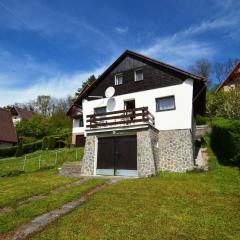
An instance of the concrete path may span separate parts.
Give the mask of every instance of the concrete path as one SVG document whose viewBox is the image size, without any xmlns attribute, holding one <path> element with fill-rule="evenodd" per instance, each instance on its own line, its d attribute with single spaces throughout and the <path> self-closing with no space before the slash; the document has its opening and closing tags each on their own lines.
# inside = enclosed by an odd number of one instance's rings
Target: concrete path
<svg viewBox="0 0 240 240">
<path fill-rule="evenodd" d="M 90 179 L 90 177 L 85 177 L 77 181 L 70 183 L 64 185 L 56 188 L 49 191 L 51 193 L 56 193 L 61 192 L 71 187 L 80 185 Z M 26 204 L 31 202 L 40 200 L 45 198 L 48 195 L 42 194 L 38 195 L 35 195 L 20 201 L 17 203 L 17 207 L 22 206 L 20 205 Z M 0 208 L 0 213 L 8 213 L 14 210 L 14 208 L 10 207 L 2 207 L 4 208 Z"/>
<path fill-rule="evenodd" d="M 89 200 L 90 196 L 106 188 L 108 185 L 113 184 L 121 180 L 123 178 L 109 178 L 105 184 L 101 185 L 98 186 L 88 192 L 78 199 L 67 203 L 63 205 L 59 208 L 46 213 L 39 216 L 35 218 L 29 222 L 4 235 L 4 239 L 7 240 L 21 240 L 26 238 L 40 230 L 51 222 L 65 214 L 68 213 L 77 207 Z M 82 179 L 78 182 L 82 181 L 86 181 L 90 179 L 88 178 L 84 178 L 86 179 Z"/>
</svg>

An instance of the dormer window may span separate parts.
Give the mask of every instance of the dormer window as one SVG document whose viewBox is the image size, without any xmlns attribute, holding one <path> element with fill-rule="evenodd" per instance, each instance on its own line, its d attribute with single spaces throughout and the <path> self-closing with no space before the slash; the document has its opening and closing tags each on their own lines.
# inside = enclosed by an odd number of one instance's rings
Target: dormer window
<svg viewBox="0 0 240 240">
<path fill-rule="evenodd" d="M 139 69 L 135 71 L 135 81 L 142 81 L 143 79 L 143 70 L 141 69 Z"/>
<path fill-rule="evenodd" d="M 115 75 L 115 85 L 119 85 L 123 84 L 123 74 L 119 74 Z"/>
</svg>

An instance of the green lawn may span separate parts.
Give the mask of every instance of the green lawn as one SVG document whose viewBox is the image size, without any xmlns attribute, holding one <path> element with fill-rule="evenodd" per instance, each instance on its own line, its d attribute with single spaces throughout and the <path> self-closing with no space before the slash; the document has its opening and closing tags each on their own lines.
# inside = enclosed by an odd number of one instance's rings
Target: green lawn
<svg viewBox="0 0 240 240">
<path fill-rule="evenodd" d="M 113 185 L 91 197 L 88 203 L 84 204 L 74 211 L 51 224 L 41 232 L 33 236 L 31 239 L 45 239 L 43 240 L 66 239 L 76 240 L 83 239 L 176 239 L 210 239 L 214 240 L 231 239 L 240 239 L 240 177 L 238 168 L 224 167 L 219 165 L 214 155 L 211 152 L 210 171 L 205 173 L 199 173 L 195 172 L 182 174 L 162 173 L 155 177 L 139 179 L 125 180 Z"/>
<path fill-rule="evenodd" d="M 2 213 L 0 213 L 0 234 L 11 230 L 23 223 L 29 221 L 35 217 L 53 209 L 59 207 L 65 203 L 80 197 L 83 194 L 98 185 L 103 184 L 105 180 L 101 179 L 97 179 L 89 180 L 81 185 L 79 186 L 73 186 L 64 190 L 60 192 L 50 192 L 50 190 L 74 181 L 79 180 L 78 178 L 69 178 L 58 176 L 54 170 L 50 170 L 52 171 L 48 171 L 37 173 L 30 173 L 22 175 L 17 177 L 5 178 L 1 181 L 1 186 L 0 199 L 1 207 L 9 207 L 13 208 L 13 211 Z M 30 197 L 37 195 L 44 195 L 44 198 L 25 203 L 19 205 L 19 202 Z"/>
<path fill-rule="evenodd" d="M 32 172 L 40 170 L 39 169 L 39 156 L 40 158 L 40 168 L 42 169 L 52 167 L 56 167 L 60 165 L 64 162 L 67 161 L 71 161 L 82 160 L 83 154 L 83 148 L 62 148 L 64 149 L 55 150 L 51 150 L 37 151 L 26 155 L 21 157 L 15 157 L 0 159 L 0 177 L 8 175 L 16 171 Z M 25 165 L 24 163 L 25 160 Z"/>
</svg>

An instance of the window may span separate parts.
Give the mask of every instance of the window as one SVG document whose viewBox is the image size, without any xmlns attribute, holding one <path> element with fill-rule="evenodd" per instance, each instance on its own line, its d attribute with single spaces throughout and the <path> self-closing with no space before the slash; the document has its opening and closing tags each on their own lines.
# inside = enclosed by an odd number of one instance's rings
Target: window
<svg viewBox="0 0 240 240">
<path fill-rule="evenodd" d="M 100 108 L 95 108 L 94 111 L 95 115 L 96 114 L 106 113 L 106 107 L 98 107 Z"/>
<path fill-rule="evenodd" d="M 115 75 L 115 85 L 119 85 L 123 84 L 123 74 L 119 74 Z"/>
<path fill-rule="evenodd" d="M 135 71 L 135 81 L 142 81 L 143 79 L 143 70 L 141 69 L 139 69 Z"/>
<path fill-rule="evenodd" d="M 80 117 L 79 120 L 79 127 L 84 127 L 83 118 L 84 117 Z"/>
<path fill-rule="evenodd" d="M 157 98 L 156 101 L 156 111 L 161 111 L 174 110 L 176 108 L 175 105 L 175 97 L 173 96 L 167 96 L 169 97 Z"/>
</svg>

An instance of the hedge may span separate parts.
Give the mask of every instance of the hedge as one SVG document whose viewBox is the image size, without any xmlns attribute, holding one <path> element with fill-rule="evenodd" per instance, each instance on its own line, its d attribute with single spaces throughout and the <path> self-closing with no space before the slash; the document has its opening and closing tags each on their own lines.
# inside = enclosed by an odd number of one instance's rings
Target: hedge
<svg viewBox="0 0 240 240">
<path fill-rule="evenodd" d="M 69 139 L 70 139 L 70 135 L 68 134 L 64 134 L 62 135 L 47 136 L 42 140 L 40 140 L 32 143 L 24 144 L 20 143 L 16 146 L 4 148 L 0 148 L 0 158 L 10 157 L 17 156 L 21 156 L 21 155 L 33 152 L 37 150 L 43 149 L 43 150 L 47 149 L 62 148 L 66 146 L 70 146 Z"/>
<path fill-rule="evenodd" d="M 240 120 L 215 119 L 212 123 L 211 144 L 211 146 L 218 158 L 220 163 L 224 165 L 239 166 L 240 168 Z"/>
<path fill-rule="evenodd" d="M 20 142 L 18 147 L 18 145 L 16 146 L 4 148 L 0 148 L 0 158 L 8 157 L 12 157 L 16 155 L 20 156 L 20 155 L 29 153 L 33 152 L 42 148 L 42 140 L 40 140 L 33 143 L 25 144 L 24 144 L 20 147 L 21 143 Z M 21 147 L 21 152 L 20 154 L 20 149 Z"/>
<path fill-rule="evenodd" d="M 46 136 L 43 138 L 42 147 L 43 150 L 49 149 L 51 150 L 55 148 L 62 148 L 68 146 L 66 147 L 70 147 L 69 136 L 69 134 L 64 134 L 62 135 L 58 135 Z"/>
<path fill-rule="evenodd" d="M 13 146 L 13 147 L 0 148 L 0 158 L 15 156 L 17 148 L 17 146 Z"/>
</svg>

